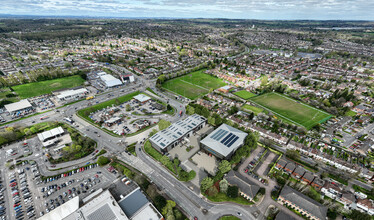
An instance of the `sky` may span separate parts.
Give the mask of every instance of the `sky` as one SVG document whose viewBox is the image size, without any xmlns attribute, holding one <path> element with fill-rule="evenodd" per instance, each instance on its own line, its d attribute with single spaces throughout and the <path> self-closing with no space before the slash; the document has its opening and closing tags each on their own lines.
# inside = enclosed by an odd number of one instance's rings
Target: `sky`
<svg viewBox="0 0 374 220">
<path fill-rule="evenodd" d="M 85 16 L 108 17 L 144 17 L 197 18 L 221 18 L 244 19 L 272 19 L 295 20 L 301 19 L 320 20 L 374 20 L 374 0 L 0 0 L 0 14 L 25 15 L 60 16 Z"/>
</svg>

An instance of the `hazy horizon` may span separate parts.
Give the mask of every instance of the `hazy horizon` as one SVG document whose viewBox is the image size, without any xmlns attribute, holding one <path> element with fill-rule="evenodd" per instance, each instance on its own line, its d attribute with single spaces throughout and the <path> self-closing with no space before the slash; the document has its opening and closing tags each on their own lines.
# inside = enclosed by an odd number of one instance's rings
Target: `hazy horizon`
<svg viewBox="0 0 374 220">
<path fill-rule="evenodd" d="M 260 0 L 256 1 L 250 0 L 245 1 L 241 0 L 233 0 L 229 1 L 219 0 L 84 0 L 80 1 L 72 0 L 21 0 L 17 1 L 9 0 L 3 0 L 0 14 L 5 15 L 23 16 L 82 17 L 136 18 L 210 18 L 243 19 L 276 20 L 366 20 L 370 21 L 374 19 L 373 13 L 374 9 L 374 2 L 359 0 L 306 0 L 301 2 L 298 0 Z"/>
</svg>

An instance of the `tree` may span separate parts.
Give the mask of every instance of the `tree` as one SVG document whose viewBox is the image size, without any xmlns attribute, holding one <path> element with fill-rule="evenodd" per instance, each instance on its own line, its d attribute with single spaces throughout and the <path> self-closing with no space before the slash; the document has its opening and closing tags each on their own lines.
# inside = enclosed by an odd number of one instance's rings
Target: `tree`
<svg viewBox="0 0 374 220">
<path fill-rule="evenodd" d="M 171 125 L 171 122 L 163 119 L 161 119 L 158 124 L 160 130 L 164 130 L 165 129 Z"/>
<path fill-rule="evenodd" d="M 226 179 L 222 179 L 224 180 L 221 180 L 219 184 L 220 190 L 220 192 L 225 193 L 227 193 L 227 191 L 229 184 L 228 186 L 228 181 Z"/>
<path fill-rule="evenodd" d="M 214 185 L 212 186 L 207 190 L 207 194 L 210 196 L 215 196 L 218 194 L 218 190 L 217 189 Z"/>
<path fill-rule="evenodd" d="M 131 111 L 131 107 L 128 103 L 126 106 L 126 111 Z"/>
<path fill-rule="evenodd" d="M 239 190 L 237 186 L 229 186 L 227 190 L 227 196 L 231 198 L 237 198 L 238 196 L 238 194 Z"/>
<path fill-rule="evenodd" d="M 191 115 L 195 113 L 195 111 L 194 107 L 190 106 L 187 106 L 187 107 L 186 111 L 188 115 Z"/>
<path fill-rule="evenodd" d="M 109 158 L 102 156 L 100 156 L 97 161 L 97 164 L 100 166 L 104 166 L 110 162 Z"/>
<path fill-rule="evenodd" d="M 200 189 L 203 193 L 204 192 L 211 187 L 214 183 L 213 179 L 209 177 L 205 177 L 201 182 L 200 185 Z"/>
<path fill-rule="evenodd" d="M 222 160 L 219 165 L 218 168 L 219 171 L 223 174 L 229 172 L 231 170 L 231 166 L 230 162 L 229 162 L 226 160 Z"/>
<path fill-rule="evenodd" d="M 296 150 L 292 150 L 288 149 L 286 152 L 286 156 L 289 158 L 297 161 L 300 160 L 300 155 L 298 151 Z"/>
</svg>

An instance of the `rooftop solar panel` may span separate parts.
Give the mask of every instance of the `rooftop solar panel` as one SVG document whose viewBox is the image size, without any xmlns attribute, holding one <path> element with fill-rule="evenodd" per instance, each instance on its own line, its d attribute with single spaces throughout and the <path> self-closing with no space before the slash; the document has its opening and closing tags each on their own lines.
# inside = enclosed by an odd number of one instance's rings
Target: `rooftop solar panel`
<svg viewBox="0 0 374 220">
<path fill-rule="evenodd" d="M 221 142 L 222 143 L 223 143 L 234 134 L 231 133 L 225 137 Z"/>
<path fill-rule="evenodd" d="M 215 139 L 216 136 L 220 134 L 220 133 L 224 131 L 224 130 L 221 129 L 219 130 L 214 134 L 210 137 L 213 139 Z"/>
<path fill-rule="evenodd" d="M 224 142 L 222 142 L 223 144 L 227 146 L 227 145 L 232 139 L 236 137 L 237 136 L 233 134 L 233 135 Z"/>
<path fill-rule="evenodd" d="M 227 146 L 228 148 L 232 146 L 232 144 L 233 144 L 237 141 L 239 137 L 237 135 L 231 142 L 227 144 Z"/>
<path fill-rule="evenodd" d="M 218 141 L 228 133 L 228 131 L 225 131 L 223 132 L 218 136 L 214 139 L 217 141 Z"/>
</svg>

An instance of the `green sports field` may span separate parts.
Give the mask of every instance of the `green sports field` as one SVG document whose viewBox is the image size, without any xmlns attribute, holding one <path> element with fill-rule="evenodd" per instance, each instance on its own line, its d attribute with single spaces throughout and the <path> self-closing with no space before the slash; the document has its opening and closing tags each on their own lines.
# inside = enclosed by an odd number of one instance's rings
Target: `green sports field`
<svg viewBox="0 0 374 220">
<path fill-rule="evenodd" d="M 264 111 L 262 108 L 257 107 L 246 104 L 242 106 L 242 107 L 244 111 L 248 111 L 252 112 L 256 115 Z"/>
<path fill-rule="evenodd" d="M 253 97 L 256 96 L 256 95 L 252 93 L 245 90 L 240 90 L 242 91 L 235 92 L 234 94 L 239 97 L 244 99 L 248 99 Z"/>
<path fill-rule="evenodd" d="M 202 72 L 205 70 L 200 70 L 183 76 L 169 80 L 162 84 L 162 87 L 175 93 L 193 100 L 199 97 L 199 96 L 207 94 L 211 88 L 216 89 L 225 85 L 226 85 L 221 79 L 211 76 Z"/>
<path fill-rule="evenodd" d="M 309 129 L 319 123 L 323 123 L 331 117 L 331 115 L 321 110 L 317 109 L 286 96 L 276 93 L 268 93 L 262 95 L 251 98 L 250 101 L 264 108 L 273 112 L 276 116 L 281 118 L 288 122 L 304 127 L 307 129 Z"/>
<path fill-rule="evenodd" d="M 22 99 L 41 95 L 51 93 L 51 92 L 56 90 L 75 87 L 79 86 L 83 84 L 85 80 L 80 77 L 81 76 L 76 75 L 74 76 L 66 77 L 62 78 L 44 81 L 36 82 L 20 85 L 18 85 L 11 88 L 17 93 L 19 97 L 24 98 Z"/>
</svg>

